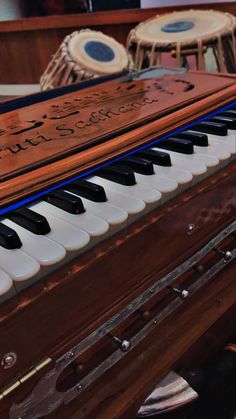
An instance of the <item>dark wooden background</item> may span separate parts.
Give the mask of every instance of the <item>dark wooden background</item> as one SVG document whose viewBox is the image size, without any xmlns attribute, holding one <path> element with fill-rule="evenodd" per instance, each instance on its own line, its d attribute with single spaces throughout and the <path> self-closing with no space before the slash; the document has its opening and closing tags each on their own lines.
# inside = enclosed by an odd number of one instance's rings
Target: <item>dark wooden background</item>
<svg viewBox="0 0 236 419">
<path fill-rule="evenodd" d="M 66 35 L 76 30 L 83 28 L 90 28 L 94 30 L 99 30 L 113 37 L 125 45 L 127 36 L 130 30 L 140 22 L 145 20 L 156 14 L 170 12 L 174 9 L 168 6 L 163 8 L 147 9 L 119 10 L 108 12 L 99 12 L 88 14 L 79 14 L 59 16 L 39 17 L 0 22 L 0 54 L 1 58 L 0 71 L 0 84 L 29 83 L 38 83 L 40 77 L 44 71 L 51 57 L 55 52 L 63 39 Z M 197 5 L 191 6 L 191 8 L 200 9 L 214 9 L 235 14 L 235 4 L 231 3 L 222 3 L 214 4 Z M 179 10 L 187 8 L 182 6 L 174 8 Z"/>
</svg>

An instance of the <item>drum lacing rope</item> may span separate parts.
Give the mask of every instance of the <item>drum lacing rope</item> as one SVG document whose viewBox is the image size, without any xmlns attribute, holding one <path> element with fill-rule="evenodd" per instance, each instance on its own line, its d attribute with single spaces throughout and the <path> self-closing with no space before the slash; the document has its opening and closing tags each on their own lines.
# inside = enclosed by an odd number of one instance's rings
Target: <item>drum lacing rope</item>
<svg viewBox="0 0 236 419">
<path fill-rule="evenodd" d="M 150 53 L 150 59 L 149 64 L 151 68 L 154 64 L 154 56 L 156 47 L 156 43 L 154 42 L 152 45 Z"/>
<path fill-rule="evenodd" d="M 180 67 L 181 65 L 181 42 L 178 42 L 176 45 L 176 61 L 177 67 Z"/>
<path fill-rule="evenodd" d="M 61 66 L 60 58 L 60 54 L 61 46 L 56 52 L 54 56 L 53 57 L 53 62 L 51 61 L 48 65 L 45 71 L 40 80 L 40 82 L 43 88 L 46 90 L 49 88 L 53 88 L 54 87 L 51 79 L 54 75 L 56 72 L 60 71 L 60 64 Z M 56 63 L 56 65 L 53 64 Z"/>
<path fill-rule="evenodd" d="M 141 40 L 139 40 L 137 44 L 137 47 L 135 57 L 135 68 L 138 69 L 140 68 L 138 68 L 139 62 L 139 53 L 141 44 Z"/>
<path fill-rule="evenodd" d="M 232 47 L 234 58 L 235 62 L 236 60 L 236 40 L 234 30 L 236 29 L 232 28 L 231 30 L 232 44 L 233 44 Z"/>
<path fill-rule="evenodd" d="M 126 44 L 126 48 L 128 51 L 130 47 L 132 42 L 133 42 L 133 34 L 134 30 L 131 30 L 127 38 Z"/>
<path fill-rule="evenodd" d="M 219 32 L 217 35 L 217 49 L 219 61 L 220 71 L 224 72 L 228 72 L 226 70 L 224 57 L 222 41 L 221 35 Z"/>
<path fill-rule="evenodd" d="M 156 56 L 156 60 L 155 64 L 158 65 L 162 64 L 161 63 L 161 52 L 158 50 L 157 49 Z"/>
<path fill-rule="evenodd" d="M 198 39 L 197 41 L 198 47 L 198 70 L 200 70 L 204 71 L 205 69 L 204 53 L 203 52 L 202 39 Z"/>
</svg>

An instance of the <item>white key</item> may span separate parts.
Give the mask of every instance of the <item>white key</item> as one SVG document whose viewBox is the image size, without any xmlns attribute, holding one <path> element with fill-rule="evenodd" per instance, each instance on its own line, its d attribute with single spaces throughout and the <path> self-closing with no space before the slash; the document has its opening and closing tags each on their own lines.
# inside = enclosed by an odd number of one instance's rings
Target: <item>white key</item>
<svg viewBox="0 0 236 419">
<path fill-rule="evenodd" d="M 0 303 L 2 303 L 8 299 L 14 296 L 16 292 L 15 291 L 14 284 L 12 279 L 7 273 L 0 269 Z"/>
<path fill-rule="evenodd" d="M 115 182 L 106 179 L 102 179 L 104 188 L 108 188 L 119 192 L 129 196 L 132 197 L 143 200 L 146 204 L 157 204 L 158 200 L 160 202 L 161 198 L 161 194 L 158 190 L 152 189 L 140 184 L 136 184 L 131 186 L 121 185 Z"/>
<path fill-rule="evenodd" d="M 9 250 L 4 248 L 0 246 L 0 268 L 4 270 L 12 279 L 16 288 L 21 288 L 21 284 L 30 279 L 34 277 L 39 273 L 40 269 L 40 265 L 38 261 L 34 258 L 28 255 L 22 251 L 18 249 Z"/>
<path fill-rule="evenodd" d="M 210 134 L 206 134 L 208 138 L 208 146 L 206 147 L 194 146 L 194 150 L 199 152 L 201 153 L 208 154 L 214 156 L 219 160 L 225 160 L 230 158 L 231 152 L 231 146 L 228 146 L 226 141 L 222 145 L 222 139 L 225 139 L 226 137 L 215 136 Z M 197 133 L 197 131 L 191 130 L 191 132 L 193 132 Z M 216 139 L 218 138 L 219 140 Z"/>
<path fill-rule="evenodd" d="M 79 197 L 82 199 L 82 200 L 85 210 L 94 215 L 106 221 L 109 225 L 114 226 L 118 226 L 122 227 L 127 225 L 128 213 L 122 209 L 112 205 L 106 202 L 94 202 L 84 198 Z M 67 192 L 72 194 L 73 195 L 78 196 L 77 194 L 73 192 L 67 191 Z"/>
<path fill-rule="evenodd" d="M 228 130 L 228 135 L 226 136 L 219 136 L 211 134 L 207 134 L 208 136 L 208 141 L 212 144 L 216 145 L 219 147 L 223 147 L 224 150 L 230 154 L 235 154 L 236 152 L 236 131 L 230 130 Z"/>
<path fill-rule="evenodd" d="M 170 152 L 176 154 L 174 155 L 178 155 L 182 158 L 186 160 L 188 160 L 192 162 L 199 162 L 205 164 L 205 166 L 209 167 L 213 167 L 218 165 L 219 161 L 216 157 L 208 155 L 202 154 L 199 152 L 195 152 L 192 154 L 188 154 L 173 152 L 172 151 Z M 170 155 L 169 149 L 168 152 Z M 195 151 L 195 147 L 194 145 L 194 149 Z"/>
<path fill-rule="evenodd" d="M 109 224 L 104 220 L 95 216 L 90 214 L 86 211 L 80 214 L 72 214 L 65 211 L 49 203 L 45 202 L 41 202 L 41 209 L 45 208 L 45 211 L 47 211 L 61 219 L 74 225 L 89 233 L 91 237 L 98 237 L 106 234 L 109 229 Z"/>
<path fill-rule="evenodd" d="M 215 156 L 219 160 L 218 169 L 224 167 L 229 161 L 233 160 L 236 152 L 236 143 L 235 132 L 231 130 L 228 130 L 228 136 L 218 136 L 210 134 L 206 134 L 208 138 L 208 147 L 204 147 L 194 146 L 194 149 L 197 155 L 204 154 L 211 156 Z M 214 170 L 211 171 L 214 173 Z M 197 131 L 192 131 L 195 132 Z"/>
<path fill-rule="evenodd" d="M 135 198 L 131 196 L 126 195 L 114 190 L 106 185 L 105 185 L 103 181 L 104 179 L 97 176 L 94 176 L 88 179 L 88 180 L 93 183 L 97 184 L 103 187 L 104 187 L 109 204 L 110 203 L 123 209 L 128 212 L 129 215 L 137 214 L 145 210 L 145 204 L 143 200 Z"/>
<path fill-rule="evenodd" d="M 170 155 L 172 164 L 175 167 L 181 168 L 181 169 L 190 171 L 194 176 L 198 176 L 207 173 L 207 168 L 205 164 L 198 158 L 194 155 L 194 158 L 185 158 L 186 155 L 185 155 L 171 151 L 168 150 L 168 154 Z M 161 151 L 163 152 L 164 151 L 153 146 L 153 150 Z M 190 157 L 193 155 L 188 155 Z"/>
<path fill-rule="evenodd" d="M 179 184 L 184 185 L 190 184 L 193 178 L 192 174 L 190 171 L 186 170 L 179 169 L 179 168 L 172 165 L 173 166 L 162 166 L 154 165 L 154 168 L 155 174 L 174 180 Z"/>
<path fill-rule="evenodd" d="M 45 216 L 49 223 L 51 230 L 46 236 L 48 238 L 54 240 L 64 246 L 67 251 L 71 251 L 86 250 L 88 245 L 90 241 L 90 235 L 86 232 L 80 229 L 65 221 L 62 222 L 61 219 L 56 217 L 50 213 L 46 211 L 43 205 L 39 202 L 29 207 L 29 208 L 38 213 Z"/>
<path fill-rule="evenodd" d="M 135 176 L 137 183 L 143 184 L 151 188 L 159 190 L 162 194 L 165 194 L 170 193 L 174 191 L 178 188 L 178 183 L 174 180 L 159 176 L 156 174 L 146 176 L 142 174 L 136 173 L 135 172 Z"/>
<path fill-rule="evenodd" d="M 162 197 L 161 202 L 162 204 L 174 197 L 176 194 L 180 193 L 180 191 L 181 187 L 178 187 L 178 183 L 175 181 L 171 179 L 169 179 L 165 177 L 161 177 L 156 174 L 146 176 L 138 173 L 135 173 L 136 180 L 138 185 L 143 185 L 156 190 L 160 192 Z"/>
<path fill-rule="evenodd" d="M 229 143 L 234 145 L 234 154 L 236 151 L 236 130 L 228 130 L 228 134 L 226 138 L 226 141 Z"/>
<path fill-rule="evenodd" d="M 66 251 L 64 247 L 54 241 L 51 240 L 42 235 L 38 235 L 34 234 L 23 228 L 17 224 L 9 220 L 5 219 L 1 221 L 1 222 L 14 230 L 18 235 L 22 243 L 21 251 L 23 251 L 29 255 L 35 258 L 39 262 L 41 266 L 49 266 L 57 263 L 61 261 L 66 255 Z"/>
<path fill-rule="evenodd" d="M 194 150 L 197 155 L 206 155 L 215 158 L 215 165 L 216 167 L 219 163 L 219 161 L 228 159 L 230 157 L 230 153 L 225 149 L 222 147 L 216 147 L 213 145 L 209 143 L 209 146 L 205 147 L 195 146 L 194 144 Z"/>
</svg>

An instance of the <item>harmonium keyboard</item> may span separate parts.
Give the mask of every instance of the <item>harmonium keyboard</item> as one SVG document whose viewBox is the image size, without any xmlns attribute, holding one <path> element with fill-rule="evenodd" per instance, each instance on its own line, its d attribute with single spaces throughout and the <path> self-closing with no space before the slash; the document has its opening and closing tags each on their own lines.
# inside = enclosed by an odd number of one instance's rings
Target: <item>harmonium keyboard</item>
<svg viewBox="0 0 236 419">
<path fill-rule="evenodd" d="M 0 119 L 0 404 L 0 417 L 13 419 L 58 418 L 134 418 L 142 402 L 168 370 L 204 336 L 235 305 L 235 261 L 236 251 L 235 136 L 236 124 L 235 77 L 229 75 L 151 69 L 138 73 L 125 74 L 15 100 L 2 105 Z M 233 320 L 222 326 L 225 330 Z"/>
</svg>

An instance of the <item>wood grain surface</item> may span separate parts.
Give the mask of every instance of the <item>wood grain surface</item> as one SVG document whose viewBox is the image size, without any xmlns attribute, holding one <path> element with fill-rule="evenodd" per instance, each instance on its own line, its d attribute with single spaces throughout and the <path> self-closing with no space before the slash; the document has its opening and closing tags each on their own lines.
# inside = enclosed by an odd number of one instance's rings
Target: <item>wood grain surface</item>
<svg viewBox="0 0 236 419">
<path fill-rule="evenodd" d="M 60 417 L 60 419 L 102 419 L 106 418 L 113 419 L 134 419 L 141 404 L 154 387 L 168 372 L 176 363 L 180 367 L 184 367 L 186 363 L 177 360 L 185 353 L 189 351 L 194 351 L 195 344 L 219 321 L 221 327 L 217 334 L 226 339 L 233 333 L 232 326 L 232 320 L 235 316 L 235 300 L 234 296 L 236 291 L 233 275 L 236 266 L 230 266 L 226 269 L 192 298 L 180 309 L 158 326 L 151 335 L 146 338 L 142 343 L 128 353 L 117 365 L 112 368 L 72 402 L 66 406 L 62 406 L 47 417 L 53 419 Z M 0 403 L 0 411 L 2 419 L 7 419 L 10 406 L 13 402 L 19 402 L 27 396 L 39 378 L 42 373 L 32 379 Z M 212 356 L 211 348 L 200 346 L 201 351 L 197 347 L 191 362 L 197 362 L 203 350 L 206 359 Z M 222 322 L 222 318 L 229 310 L 231 315 Z M 190 360 L 186 356 L 185 360 Z"/>
</svg>

